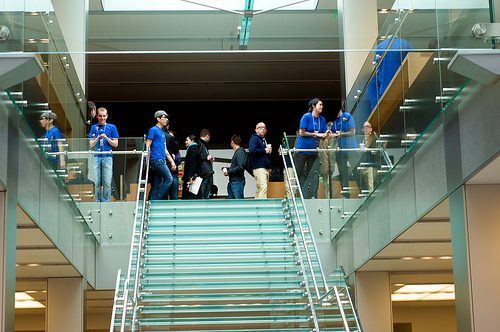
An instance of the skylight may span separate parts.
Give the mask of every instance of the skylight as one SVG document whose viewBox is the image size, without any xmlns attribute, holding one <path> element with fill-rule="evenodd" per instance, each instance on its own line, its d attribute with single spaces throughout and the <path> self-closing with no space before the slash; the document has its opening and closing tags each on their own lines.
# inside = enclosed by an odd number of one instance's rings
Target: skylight
<svg viewBox="0 0 500 332">
<path fill-rule="evenodd" d="M 101 0 L 104 11 L 202 11 L 219 10 L 231 12 L 237 12 L 242 14 L 244 10 L 246 1 L 244 0 L 152 0 L 148 1 L 126 0 Z M 253 11 L 265 11 L 273 9 L 280 10 L 315 10 L 319 0 L 253 0 Z"/>
<path fill-rule="evenodd" d="M 411 9 L 409 10 L 418 9 L 472 9 L 489 8 L 488 1 L 484 0 L 459 0 L 436 2 L 436 0 L 396 0 L 393 5 L 392 10 L 405 9 Z"/>
</svg>

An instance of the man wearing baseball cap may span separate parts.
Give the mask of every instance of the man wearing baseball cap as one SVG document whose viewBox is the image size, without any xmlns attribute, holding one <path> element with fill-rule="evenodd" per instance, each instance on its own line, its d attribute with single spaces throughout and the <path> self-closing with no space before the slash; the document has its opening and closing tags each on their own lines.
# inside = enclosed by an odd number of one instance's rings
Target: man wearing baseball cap
<svg viewBox="0 0 500 332">
<path fill-rule="evenodd" d="M 46 153 L 57 152 L 64 152 L 63 143 L 64 139 L 62 133 L 56 125 L 57 117 L 55 113 L 51 111 L 46 111 L 41 114 L 39 121 L 41 126 L 46 132 L 42 140 L 42 145 Z M 47 159 L 55 169 L 65 169 L 65 159 L 63 155 L 52 155 L 48 154 Z"/>
<path fill-rule="evenodd" d="M 170 169 L 175 170 L 177 167 L 166 147 L 166 139 L 163 129 L 168 125 L 168 114 L 162 110 L 155 111 L 154 117 L 157 121 L 156 125 L 150 128 L 147 136 L 146 143 L 147 155 L 150 160 L 150 166 L 153 173 L 153 183 L 150 195 L 150 200 L 159 200 L 164 199 L 164 197 L 171 185 L 173 180 L 172 175 L 167 165 L 167 160 L 170 166 Z"/>
</svg>

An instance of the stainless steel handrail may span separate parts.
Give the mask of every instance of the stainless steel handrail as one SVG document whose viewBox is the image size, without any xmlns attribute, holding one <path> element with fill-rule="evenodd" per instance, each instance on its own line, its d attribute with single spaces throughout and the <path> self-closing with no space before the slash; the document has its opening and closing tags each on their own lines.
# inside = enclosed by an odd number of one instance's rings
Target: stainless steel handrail
<svg viewBox="0 0 500 332">
<path fill-rule="evenodd" d="M 354 317 L 356 323 L 357 331 L 362 331 L 362 327 L 357 314 L 356 308 L 355 308 L 351 297 L 349 292 L 347 288 L 348 287 L 346 284 L 346 291 L 349 302 L 352 308 L 352 310 Z M 339 266 L 339 267 L 345 282 L 345 272 L 343 266 Z"/>
<path fill-rule="evenodd" d="M 114 324 L 117 306 L 118 306 L 118 301 L 121 298 L 118 298 L 119 290 L 120 278 L 121 280 L 122 272 L 120 268 L 117 273 L 116 283 L 115 288 L 114 301 L 112 311 L 110 327 L 110 332 L 113 332 L 114 330 Z M 121 299 L 122 300 L 125 298 L 123 297 Z"/>
<path fill-rule="evenodd" d="M 133 155 L 142 154 L 145 152 L 141 151 L 133 150 L 129 151 L 125 150 L 121 150 L 117 151 L 118 150 L 102 151 L 86 150 L 84 151 L 72 151 L 50 152 L 45 152 L 46 154 L 50 156 L 65 155 L 104 155 L 102 154 L 111 155 Z"/>
<path fill-rule="evenodd" d="M 139 227 L 136 226 L 137 220 L 134 224 L 134 229 L 131 242 L 127 277 L 124 284 L 124 300 L 122 318 L 120 331 L 124 332 L 125 327 L 127 307 L 129 298 L 134 306 L 137 304 L 137 293 L 138 285 L 139 269 L 142 245 L 144 226 L 144 222 L 146 210 L 147 188 L 149 169 L 149 159 L 147 152 L 143 152 L 141 160 L 139 178 L 139 188 L 137 192 L 137 198 L 135 211 L 135 215 L 137 218 L 139 211 L 139 203 L 142 192 L 143 198 L 141 207 L 142 209 L 139 225 Z M 135 240 L 138 236 L 138 240 L 139 238 L 137 257 L 135 269 L 135 276 L 133 291 L 131 295 L 129 291 L 130 278 L 132 273 L 132 258 Z M 143 179 L 144 161 L 146 158 L 146 164 L 144 180 Z M 132 322 L 134 322 L 136 311 L 134 311 Z"/>
<path fill-rule="evenodd" d="M 346 316 L 341 302 L 340 296 L 336 285 L 333 286 L 335 296 L 339 305 L 339 308 L 344 326 L 346 331 L 349 332 L 350 330 L 349 326 L 347 322 Z"/>
<path fill-rule="evenodd" d="M 287 172 L 287 180 L 289 188 L 292 190 L 292 194 L 291 196 L 299 227 L 300 231 L 301 238 L 303 242 L 306 255 L 307 262 L 310 270 L 315 292 L 317 299 L 321 297 L 310 255 L 308 246 L 306 241 L 301 218 L 299 213 L 295 195 L 293 194 L 293 189 L 292 184 L 288 175 L 288 170 L 286 166 L 284 171 Z M 299 181 L 297 175 L 294 162 L 292 157 L 293 156 L 289 155 L 292 166 L 296 183 L 299 193 L 301 202 L 305 210 L 305 205 L 303 196 Z M 318 258 L 318 263 L 323 281 L 324 288 L 328 293 L 328 286 L 326 282 L 325 274 L 320 260 Z M 280 152 L 285 166 L 286 164 L 285 153 L 289 154 L 289 151 L 284 151 L 282 146 L 280 146 Z M 316 242 L 313 235 L 311 237 L 315 253 L 319 258 Z M 306 213 L 306 221 L 309 229 L 312 229 L 309 220 L 307 212 Z"/>
<path fill-rule="evenodd" d="M 315 331 L 319 331 L 319 325 L 316 313 L 316 310 L 314 306 L 314 303 L 309 287 L 306 286 L 305 288 L 308 296 L 308 300 L 311 311 L 312 316 L 314 325 L 315 327 Z M 303 262 L 302 255 L 300 251 L 301 250 L 297 250 L 302 273 L 304 280 L 305 284 L 308 285 L 308 280 L 307 275 Z M 295 233 L 294 235 L 294 239 L 296 243 L 298 243 L 298 239 Z"/>
</svg>

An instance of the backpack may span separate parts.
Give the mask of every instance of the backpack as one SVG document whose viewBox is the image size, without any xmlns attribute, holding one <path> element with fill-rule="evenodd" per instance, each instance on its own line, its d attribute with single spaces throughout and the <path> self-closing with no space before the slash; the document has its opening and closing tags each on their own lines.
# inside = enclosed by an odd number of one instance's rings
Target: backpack
<svg viewBox="0 0 500 332">
<path fill-rule="evenodd" d="M 245 150 L 246 158 L 245 156 L 245 161 L 243 165 L 244 169 L 253 177 L 253 168 L 252 166 L 250 154 Z"/>
</svg>

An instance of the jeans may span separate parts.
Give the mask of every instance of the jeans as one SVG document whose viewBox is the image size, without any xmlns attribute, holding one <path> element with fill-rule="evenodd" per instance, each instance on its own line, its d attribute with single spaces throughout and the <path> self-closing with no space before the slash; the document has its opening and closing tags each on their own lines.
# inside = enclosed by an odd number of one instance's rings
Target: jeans
<svg viewBox="0 0 500 332">
<path fill-rule="evenodd" d="M 243 199 L 244 197 L 244 191 L 245 181 L 243 180 L 241 181 L 229 181 L 227 188 L 228 195 L 228 199 Z"/>
<path fill-rule="evenodd" d="M 171 170 L 170 170 L 173 180 L 171 185 L 168 191 L 167 192 L 166 198 L 170 200 L 178 200 L 178 184 L 179 186 L 178 174 Z"/>
<path fill-rule="evenodd" d="M 204 179 L 203 180 L 200 187 L 198 195 L 200 199 L 209 199 L 210 197 L 211 192 L 213 183 L 213 176 L 211 175 Z"/>
<path fill-rule="evenodd" d="M 96 201 L 109 202 L 111 195 L 111 185 L 113 165 L 113 160 L 112 156 L 100 156 L 94 157 L 93 164 L 93 168 L 95 181 L 95 189 Z M 100 190 L 102 185 L 102 191 Z"/>
<path fill-rule="evenodd" d="M 170 170 L 166 165 L 165 160 L 154 160 L 150 161 L 151 169 L 153 173 L 153 185 L 151 190 L 150 199 L 153 200 L 159 200 L 164 199 L 165 195 L 169 189 L 172 183 L 173 179 Z"/>
</svg>

